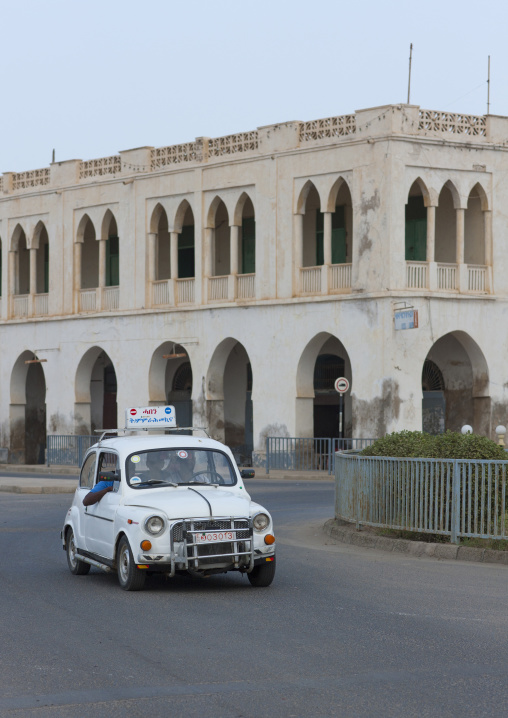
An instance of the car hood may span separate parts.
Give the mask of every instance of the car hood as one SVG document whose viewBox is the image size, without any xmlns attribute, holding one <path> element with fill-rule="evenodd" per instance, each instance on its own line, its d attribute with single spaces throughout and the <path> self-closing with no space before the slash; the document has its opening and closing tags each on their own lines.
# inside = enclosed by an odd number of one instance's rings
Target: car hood
<svg viewBox="0 0 508 718">
<path fill-rule="evenodd" d="M 155 511 L 163 511 L 169 519 L 185 518 L 189 517 L 210 518 L 210 516 L 249 517 L 250 503 L 249 499 L 227 490 L 199 486 L 191 488 L 187 487 L 142 490 L 135 496 L 128 496 L 123 505 L 144 508 Z"/>
</svg>

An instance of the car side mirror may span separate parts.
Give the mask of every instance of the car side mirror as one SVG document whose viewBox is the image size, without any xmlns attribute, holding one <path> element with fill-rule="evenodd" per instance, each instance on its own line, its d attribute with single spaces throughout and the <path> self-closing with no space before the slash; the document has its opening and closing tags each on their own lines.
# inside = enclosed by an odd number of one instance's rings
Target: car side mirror
<svg viewBox="0 0 508 718">
<path fill-rule="evenodd" d="M 254 469 L 242 469 L 240 473 L 241 477 L 241 478 L 245 479 L 249 478 L 253 478 L 255 477 L 255 473 Z"/>
</svg>

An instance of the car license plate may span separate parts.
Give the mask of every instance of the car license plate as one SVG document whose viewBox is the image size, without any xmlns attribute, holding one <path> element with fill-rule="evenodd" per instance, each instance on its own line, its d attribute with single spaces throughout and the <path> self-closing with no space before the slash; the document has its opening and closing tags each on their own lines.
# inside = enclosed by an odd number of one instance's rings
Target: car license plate
<svg viewBox="0 0 508 718">
<path fill-rule="evenodd" d="M 217 531 L 215 532 L 207 532 L 197 533 L 195 537 L 195 542 L 203 544 L 204 543 L 209 543 L 228 542 L 236 540 L 236 531 Z"/>
</svg>

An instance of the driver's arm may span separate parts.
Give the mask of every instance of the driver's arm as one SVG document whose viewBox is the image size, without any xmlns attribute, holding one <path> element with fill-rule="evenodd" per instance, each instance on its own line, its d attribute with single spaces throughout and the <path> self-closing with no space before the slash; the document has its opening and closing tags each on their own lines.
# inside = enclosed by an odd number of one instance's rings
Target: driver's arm
<svg viewBox="0 0 508 718">
<path fill-rule="evenodd" d="M 82 503 L 86 507 L 94 504 L 100 501 L 105 494 L 109 492 L 113 491 L 113 485 L 104 488 L 98 491 L 90 491 L 84 498 Z"/>
</svg>

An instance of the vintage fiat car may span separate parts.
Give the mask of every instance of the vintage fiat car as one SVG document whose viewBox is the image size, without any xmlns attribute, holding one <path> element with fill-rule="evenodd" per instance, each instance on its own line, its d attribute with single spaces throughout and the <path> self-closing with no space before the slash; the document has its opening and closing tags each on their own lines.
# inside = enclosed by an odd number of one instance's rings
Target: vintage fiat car
<svg viewBox="0 0 508 718">
<path fill-rule="evenodd" d="M 128 591 L 142 589 L 147 574 L 161 573 L 171 577 L 183 573 L 201 577 L 232 571 L 244 573 L 253 586 L 265 587 L 271 584 L 275 571 L 275 541 L 271 516 L 263 507 L 251 500 L 229 447 L 208 438 L 183 435 L 128 435 L 103 439 L 89 449 L 84 459 L 75 496 L 66 516 L 61 536 L 70 571 L 76 575 L 86 575 L 92 565 L 108 572 L 116 572 L 121 587 Z M 82 501 L 98 483 L 109 488 L 97 503 L 85 506 Z"/>
</svg>

